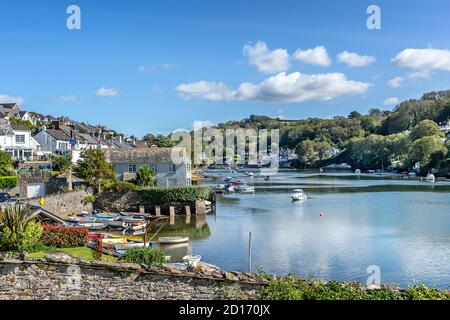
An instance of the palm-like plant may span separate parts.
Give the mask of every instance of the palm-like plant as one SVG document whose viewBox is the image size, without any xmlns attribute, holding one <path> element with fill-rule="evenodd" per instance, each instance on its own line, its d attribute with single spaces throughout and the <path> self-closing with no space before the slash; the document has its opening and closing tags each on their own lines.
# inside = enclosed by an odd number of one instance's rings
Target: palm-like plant
<svg viewBox="0 0 450 320">
<path fill-rule="evenodd" d="M 29 212 L 25 206 L 19 204 L 14 206 L 9 206 L 0 211 L 0 249 L 6 251 L 17 251 L 28 250 L 38 243 L 41 237 L 43 231 L 41 225 L 33 220 L 30 215 Z"/>
</svg>

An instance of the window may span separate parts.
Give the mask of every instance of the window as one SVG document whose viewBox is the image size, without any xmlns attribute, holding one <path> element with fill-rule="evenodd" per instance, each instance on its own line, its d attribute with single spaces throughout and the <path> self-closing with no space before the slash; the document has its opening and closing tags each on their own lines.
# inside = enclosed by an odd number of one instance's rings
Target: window
<svg viewBox="0 0 450 320">
<path fill-rule="evenodd" d="M 150 164 L 150 167 L 156 174 L 157 170 L 157 165 L 155 164 Z"/>
<path fill-rule="evenodd" d="M 134 164 L 130 164 L 129 167 L 128 171 L 130 172 L 128 173 L 136 173 L 137 171 L 136 165 Z"/>
<path fill-rule="evenodd" d="M 187 172 L 191 172 L 191 165 L 189 162 L 186 166 L 186 168 Z"/>
<path fill-rule="evenodd" d="M 192 182 L 190 178 L 189 178 L 187 179 L 186 180 L 186 185 L 188 186 L 192 185 Z"/>
<path fill-rule="evenodd" d="M 16 135 L 15 137 L 16 143 L 24 144 L 25 142 L 25 135 Z"/>
<path fill-rule="evenodd" d="M 176 172 L 176 165 L 172 164 L 170 164 L 169 167 L 169 172 Z"/>
</svg>

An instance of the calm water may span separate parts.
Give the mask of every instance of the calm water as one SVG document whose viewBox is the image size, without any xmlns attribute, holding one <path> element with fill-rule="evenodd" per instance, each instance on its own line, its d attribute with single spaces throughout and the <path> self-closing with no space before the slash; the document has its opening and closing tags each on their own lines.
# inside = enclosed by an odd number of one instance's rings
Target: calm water
<svg viewBox="0 0 450 320">
<path fill-rule="evenodd" d="M 310 274 L 322 279 L 353 280 L 365 283 L 368 276 L 365 269 L 372 264 L 381 267 L 382 282 L 395 284 L 405 287 L 415 280 L 442 288 L 450 288 L 450 182 L 440 182 L 433 184 L 415 179 L 405 179 L 395 176 L 359 176 L 349 173 L 322 174 L 291 172 L 282 172 L 269 182 L 256 178 L 246 180 L 257 188 L 254 195 L 237 194 L 218 196 L 217 213 L 207 218 L 211 234 L 206 237 L 192 241 L 189 251 L 202 255 L 204 261 L 217 265 L 226 270 L 244 271 L 247 267 L 248 234 L 252 231 L 253 243 L 253 268 L 261 267 L 266 271 L 277 274 L 291 273 L 306 276 Z M 290 198 L 291 189 L 302 187 L 310 198 L 304 203 L 292 202 Z M 219 179 L 210 184 L 221 183 Z"/>
</svg>

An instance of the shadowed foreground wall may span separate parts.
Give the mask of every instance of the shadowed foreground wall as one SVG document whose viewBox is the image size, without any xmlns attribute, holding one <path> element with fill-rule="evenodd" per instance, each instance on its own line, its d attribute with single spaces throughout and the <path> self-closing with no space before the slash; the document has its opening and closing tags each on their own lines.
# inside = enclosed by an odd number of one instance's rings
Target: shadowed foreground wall
<svg viewBox="0 0 450 320">
<path fill-rule="evenodd" d="M 205 275 L 161 268 L 154 268 L 131 264 L 77 262 L 76 264 L 46 261 L 30 261 L 12 260 L 3 258 L 0 262 L 0 300 L 25 299 L 48 300 L 81 299 L 92 300 L 105 299 L 109 300 L 120 299 L 134 300 L 173 299 L 201 300 L 216 299 L 237 299 L 241 298 L 254 299 L 258 282 L 248 274 L 245 282 L 238 280 L 239 274 L 220 271 Z"/>
</svg>

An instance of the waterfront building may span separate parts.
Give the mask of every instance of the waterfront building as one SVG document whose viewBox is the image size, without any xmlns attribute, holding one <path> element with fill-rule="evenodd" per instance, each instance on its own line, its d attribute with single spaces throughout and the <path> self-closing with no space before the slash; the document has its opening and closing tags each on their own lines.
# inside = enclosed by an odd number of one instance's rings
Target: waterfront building
<svg viewBox="0 0 450 320">
<path fill-rule="evenodd" d="M 162 148 L 153 147 L 149 148 L 130 148 L 124 149 L 113 148 L 105 151 L 107 161 L 113 165 L 117 178 L 123 181 L 128 181 L 136 179 L 136 176 L 142 166 L 146 165 L 152 169 L 156 174 L 155 184 L 159 186 L 183 186 L 192 184 L 191 161 L 190 157 L 184 148 Z"/>
</svg>

